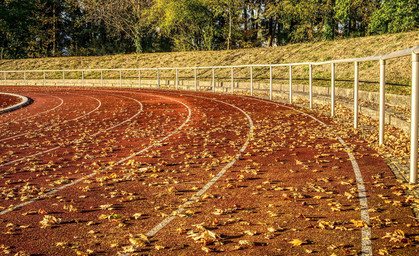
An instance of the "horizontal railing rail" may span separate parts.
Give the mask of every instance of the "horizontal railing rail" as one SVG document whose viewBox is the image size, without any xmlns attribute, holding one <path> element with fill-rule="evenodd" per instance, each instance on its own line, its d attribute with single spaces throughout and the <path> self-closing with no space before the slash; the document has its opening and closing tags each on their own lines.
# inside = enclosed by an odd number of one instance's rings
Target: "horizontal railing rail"
<svg viewBox="0 0 419 256">
<path fill-rule="evenodd" d="M 42 85 L 46 85 L 47 77 L 47 73 L 62 73 L 62 82 L 54 85 L 60 85 L 67 86 L 66 81 L 75 79 L 66 78 L 66 73 L 81 73 L 81 86 L 85 86 L 85 74 L 91 72 L 100 72 L 100 78 L 90 78 L 90 80 L 99 80 L 102 87 L 105 86 L 105 80 L 116 80 L 112 79 L 104 78 L 104 72 L 119 72 L 119 87 L 123 86 L 123 76 L 122 72 L 135 71 L 138 88 L 141 88 L 144 84 L 142 73 L 148 71 L 155 72 L 156 86 L 159 89 L 161 85 L 161 71 L 175 71 L 173 88 L 177 89 L 181 88 L 180 81 L 179 71 L 185 70 L 189 70 L 193 71 L 193 84 L 185 86 L 188 88 L 192 87 L 196 91 L 200 88 L 211 88 L 214 93 L 216 91 L 215 70 L 224 69 L 230 70 L 230 77 L 223 80 L 230 79 L 230 82 L 221 81 L 222 89 L 234 94 L 236 90 L 250 90 L 250 95 L 254 97 L 254 91 L 264 91 L 268 93 L 270 101 L 274 99 L 274 92 L 276 92 L 273 87 L 273 68 L 278 67 L 284 67 L 288 68 L 289 76 L 289 103 L 293 104 L 293 67 L 300 66 L 308 66 L 309 78 L 309 87 L 308 91 L 309 99 L 309 107 L 313 109 L 313 66 L 330 65 L 331 69 L 331 90 L 330 94 L 331 116 L 335 116 L 335 86 L 336 80 L 335 76 L 336 64 L 345 63 L 354 63 L 354 104 L 353 108 L 354 116 L 354 128 L 358 128 L 359 104 L 359 62 L 379 61 L 380 65 L 379 94 L 379 145 L 384 144 L 385 120 L 385 95 L 386 73 L 385 75 L 386 60 L 403 57 L 411 56 L 412 60 L 412 74 L 411 79 L 412 83 L 411 98 L 410 156 L 410 182 L 414 184 L 417 182 L 418 160 L 418 131 L 419 99 L 419 45 L 411 48 L 382 55 L 316 62 L 310 62 L 275 64 L 256 64 L 224 66 L 169 67 L 147 68 L 94 69 L 30 70 L 0 70 L 4 78 L 3 85 L 8 85 L 8 74 L 23 73 L 23 85 L 31 85 L 30 80 L 43 80 Z M 269 68 L 269 78 L 264 79 L 270 81 L 267 89 L 254 88 L 255 79 L 254 74 L 254 68 Z M 250 68 L 250 74 L 248 78 L 250 84 L 250 88 L 235 88 L 235 76 L 234 69 Z M 199 85 L 198 70 L 211 70 L 212 72 L 209 85 Z M 31 73 L 42 73 L 44 77 L 36 79 L 28 79 L 26 75 Z M 224 83 L 230 83 L 230 86 L 224 87 Z M 131 86 L 134 84 L 131 79 Z"/>
</svg>

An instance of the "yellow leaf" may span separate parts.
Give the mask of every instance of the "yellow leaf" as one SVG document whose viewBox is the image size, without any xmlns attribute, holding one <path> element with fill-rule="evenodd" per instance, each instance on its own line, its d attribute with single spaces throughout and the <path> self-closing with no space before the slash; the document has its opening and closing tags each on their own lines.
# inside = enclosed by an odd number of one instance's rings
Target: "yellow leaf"
<svg viewBox="0 0 419 256">
<path fill-rule="evenodd" d="M 207 253 L 211 252 L 211 249 L 207 247 L 203 246 L 204 247 L 201 247 L 202 250 Z"/>
<path fill-rule="evenodd" d="M 133 238 L 129 238 L 130 243 L 135 246 L 145 247 L 143 246 L 147 245 L 140 239 Z"/>
<path fill-rule="evenodd" d="M 298 239 L 295 239 L 290 242 L 288 243 L 290 243 L 294 246 L 302 246 L 300 245 L 304 244 L 304 242 Z"/>
<path fill-rule="evenodd" d="M 276 229 L 272 227 L 270 227 L 269 226 L 268 231 L 272 233 L 276 231 Z"/>
<path fill-rule="evenodd" d="M 402 237 L 405 237 L 405 233 L 401 230 L 396 230 L 395 233 L 396 234 Z"/>
<path fill-rule="evenodd" d="M 156 251 L 157 250 L 161 250 L 165 248 L 164 246 L 156 245 L 155 246 Z"/>
<path fill-rule="evenodd" d="M 133 216 L 136 220 L 140 218 L 142 215 L 141 213 L 136 213 L 134 214 L 133 215 Z"/>
<path fill-rule="evenodd" d="M 180 227 L 176 230 L 178 234 L 182 234 L 186 233 L 186 230 L 184 228 Z"/>
<path fill-rule="evenodd" d="M 252 241 L 246 240 L 240 240 L 239 243 L 239 245 L 243 246 L 247 246 L 250 247 L 254 246 L 254 243 Z"/>
<path fill-rule="evenodd" d="M 356 220 L 352 219 L 350 222 L 354 224 L 355 227 L 368 227 L 368 224 L 360 220 Z"/>
<path fill-rule="evenodd" d="M 243 232 L 246 234 L 252 236 L 253 236 L 258 232 L 254 231 L 247 230 Z"/>
</svg>

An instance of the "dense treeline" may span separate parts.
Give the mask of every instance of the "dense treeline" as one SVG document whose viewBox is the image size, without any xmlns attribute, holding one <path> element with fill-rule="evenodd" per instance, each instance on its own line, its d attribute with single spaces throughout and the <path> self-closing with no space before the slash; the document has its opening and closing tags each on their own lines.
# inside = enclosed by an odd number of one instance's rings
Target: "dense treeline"
<svg viewBox="0 0 419 256">
<path fill-rule="evenodd" d="M 0 54 L 1 59 L 61 56 L 75 56 L 102 55 L 116 53 L 170 51 L 213 50 L 282 45 L 290 43 L 315 41 L 417 30 L 419 26 L 419 5 L 417 0 L 0 0 Z"/>
</svg>

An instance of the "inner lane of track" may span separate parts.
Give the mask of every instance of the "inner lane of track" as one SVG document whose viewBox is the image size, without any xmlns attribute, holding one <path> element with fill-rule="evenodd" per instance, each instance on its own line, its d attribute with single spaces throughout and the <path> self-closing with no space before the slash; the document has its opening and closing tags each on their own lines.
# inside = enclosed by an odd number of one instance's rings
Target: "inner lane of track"
<svg viewBox="0 0 419 256">
<path fill-rule="evenodd" d="M 302 113 L 277 104 L 270 104 L 254 98 L 204 93 L 156 90 L 48 89 L 33 87 L 27 95 L 35 99 L 32 105 L 1 118 L 2 139 L 24 132 L 29 134 L 3 141 L 1 145 L 0 180 L 1 233 L 5 234 L 0 244 L 12 246 L 16 252 L 20 250 L 36 254 L 56 255 L 90 253 L 113 255 L 118 253 L 145 252 L 153 254 L 176 255 L 180 253 L 201 254 L 204 243 L 197 243 L 190 237 L 206 229 L 222 235 L 209 242 L 210 250 L 238 254 L 275 254 L 279 247 L 284 254 L 302 253 L 309 247 L 327 251 L 330 244 L 346 244 L 335 249 L 362 252 L 361 226 L 355 227 L 351 220 L 360 220 L 360 214 L 356 178 L 345 148 L 335 139 L 333 128 L 325 127 Z M 357 145 L 364 156 L 375 162 L 375 168 L 362 168 L 368 183 L 375 174 L 388 171 L 384 163 L 361 145 Z M 183 212 L 177 211 L 206 185 L 227 165 L 237 159 L 205 193 L 186 206 Z M 140 234 L 147 234 L 160 223 L 172 215 L 172 221 L 154 233 L 146 242 Z M 56 150 L 7 165 L 2 164 L 55 147 L 60 146 Z M 37 105 L 37 97 L 55 99 L 43 108 Z M 289 246 L 294 238 L 305 242 L 305 248 Z M 44 216 L 53 216 L 60 219 L 43 226 Z M 321 228 L 322 219 L 340 228 Z M 381 203 L 372 195 L 371 210 Z M 37 116 L 24 122 L 22 111 L 28 116 Z M 239 153 L 250 137 L 250 142 L 244 152 Z M 390 209 L 381 210 L 384 216 L 390 215 Z M 98 106 L 98 100 L 101 107 L 89 114 L 85 115 Z M 64 101 L 58 108 L 58 97 Z M 10 91 L 17 92 L 18 88 L 10 87 Z M 373 235 L 380 234 L 385 231 L 374 231 Z M 22 121 L 8 123 L 7 119 Z M 368 190 L 379 189 L 369 185 Z M 74 121 L 70 120 L 86 115 Z"/>
</svg>

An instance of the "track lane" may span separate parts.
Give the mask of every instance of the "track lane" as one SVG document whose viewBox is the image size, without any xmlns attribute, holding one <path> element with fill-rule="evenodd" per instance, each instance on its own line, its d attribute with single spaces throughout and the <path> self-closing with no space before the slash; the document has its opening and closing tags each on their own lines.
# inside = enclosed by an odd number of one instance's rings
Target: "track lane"
<svg viewBox="0 0 419 256">
<path fill-rule="evenodd" d="M 53 106 L 50 108 L 45 110 L 41 110 L 41 112 L 28 116 L 22 113 L 19 113 L 18 116 L 25 116 L 23 117 L 13 117 L 14 113 L 9 116 L 2 116 L 2 119 L 4 119 L 4 121 L 0 122 L 0 124 L 9 123 L 13 123 L 18 122 L 32 118 L 33 118 L 40 115 L 45 114 L 54 110 L 60 107 L 64 104 L 64 100 L 61 98 L 57 96 L 54 96 L 48 95 L 59 100 L 59 102 L 57 105 Z M 12 116 L 12 118 L 9 117 Z"/>
<path fill-rule="evenodd" d="M 138 252 L 149 252 L 154 254 L 175 255 L 182 253 L 200 254 L 202 245 L 194 242 L 187 232 L 200 232 L 201 227 L 222 235 L 222 244 L 208 244 L 209 250 L 237 255 L 252 254 L 305 254 L 307 250 L 340 254 L 365 253 L 361 246 L 361 231 L 364 227 L 361 221 L 357 225 L 350 220 L 359 220 L 359 202 L 356 195 L 359 189 L 346 148 L 337 142 L 330 128 L 319 129 L 319 124 L 303 114 L 280 106 L 273 107 L 260 104 L 248 104 L 252 99 L 242 102 L 233 96 L 214 95 L 217 99 L 221 98 L 246 110 L 255 122 L 255 138 L 245 153 L 225 175 L 199 199 L 151 239 L 151 244 L 138 248 Z M 57 204 L 56 209 L 62 209 L 63 205 L 73 205 L 77 208 L 82 205 L 81 200 L 91 202 L 95 207 L 90 210 L 83 208 L 83 216 L 89 218 L 63 218 L 65 227 L 69 234 L 82 234 L 77 238 L 65 235 L 60 240 L 74 245 L 55 248 L 53 250 L 71 252 L 91 250 L 112 254 L 122 248 L 131 247 L 130 236 L 138 238 L 137 234 L 147 232 L 158 219 L 164 219 L 198 191 L 222 164 L 203 160 L 210 155 L 221 158 L 238 147 L 222 137 L 224 132 L 233 138 L 234 129 L 246 122 L 232 118 L 219 118 L 223 123 L 233 123 L 224 127 L 224 131 L 208 126 L 209 134 L 216 135 L 219 139 L 211 140 L 205 136 L 195 136 L 199 131 L 196 122 L 204 123 L 199 117 L 210 119 L 207 111 L 221 111 L 218 107 L 196 102 L 201 108 L 196 110 L 194 126 L 185 126 L 185 133 L 175 135 L 172 139 L 187 138 L 189 143 L 179 143 L 177 147 L 163 143 L 143 156 L 132 157 L 130 164 L 115 166 L 82 184 L 66 189 L 69 194 L 59 194 L 49 199 Z M 367 189 L 392 194 L 374 185 L 390 182 L 376 173 L 389 172 L 385 164 L 376 164 L 374 170 L 362 166 L 368 166 L 368 159 L 378 160 L 365 149 L 365 157 L 358 158 Z M 373 212 L 371 225 L 375 225 L 378 216 L 390 216 L 391 211 L 404 212 L 406 208 L 393 208 L 389 205 L 384 205 L 373 195 L 372 210 L 377 210 L 377 204 L 380 212 Z M 396 227 L 386 227 L 382 230 L 374 226 L 373 233 L 373 248 L 375 255 L 386 240 L 377 239 Z M 103 193 L 98 202 L 93 197 L 79 198 L 91 194 L 89 190 Z M 300 239 L 305 245 L 295 247 L 289 244 L 294 239 Z M 109 217 L 114 213 L 122 216 L 103 220 L 98 217 L 104 214 Z M 66 216 L 65 210 L 58 210 L 54 216 Z M 239 241 L 249 241 L 254 244 L 238 246 Z M 87 239 L 98 244 L 88 244 L 82 242 Z M 43 205 L 41 201 L 36 203 L 34 210 Z M 182 98 L 188 97 L 186 92 L 179 92 Z M 217 150 L 208 150 L 208 145 L 215 146 Z M 109 209 L 98 207 L 110 203 Z M 98 224 L 87 225 L 89 219 Z M 403 223 L 414 224 L 406 218 Z M 56 234 L 64 228 L 60 224 Z M 228 164 L 229 158 L 221 159 Z M 161 245 L 165 249 L 154 249 Z M 274 232 L 266 231 L 272 227 Z M 48 239 L 47 235 L 39 241 Z M 371 179 L 368 175 L 378 176 Z M 231 114 L 231 109 L 224 112 Z M 408 229 L 401 227 L 408 234 Z"/>
<path fill-rule="evenodd" d="M 99 103 L 96 108 L 88 112 L 78 116 L 70 120 L 67 120 L 49 127 L 44 127 L 44 133 L 48 134 L 42 134 L 41 142 L 46 136 L 48 140 L 48 145 L 54 144 L 59 144 L 59 146 L 42 150 L 31 155 L 26 156 L 15 159 L 9 162 L 4 163 L 0 166 L 4 166 L 16 163 L 25 160 L 29 158 L 38 156 L 47 153 L 54 151 L 61 148 L 67 144 L 72 144 L 78 138 L 71 134 L 74 133 L 78 133 L 84 129 L 81 123 L 74 123 L 82 118 L 84 118 L 97 111 L 101 107 L 102 103 L 99 99 L 95 99 Z M 118 126 L 126 123 L 126 120 L 130 120 L 134 117 L 127 117 L 127 119 L 115 125 L 111 121 L 106 125 L 107 119 L 111 118 L 110 120 L 115 118 L 110 116 L 107 118 L 102 118 L 97 120 L 96 122 L 102 121 L 103 124 L 105 124 L 104 128 L 96 127 L 100 130 L 91 136 L 95 136 L 101 132 L 105 132 Z M 58 133 L 62 130 L 59 126 L 65 126 L 65 130 L 64 133 L 68 133 L 63 136 L 67 139 L 72 138 L 72 142 L 64 141 L 58 137 L 53 135 Z M 15 149 L 17 149 L 16 155 L 19 154 L 20 140 L 16 140 L 17 137 L 13 137 L 14 141 L 11 143 L 4 144 L 11 150 L 11 145 L 15 144 Z M 37 135 L 34 136 L 30 136 L 32 141 L 34 145 L 42 145 L 43 143 L 36 141 Z M 28 146 L 26 142 L 22 148 L 33 148 L 35 147 Z M 68 126 L 69 122 L 73 122 L 74 127 Z M 119 98 L 127 98 L 125 95 Z M 113 128 L 106 128 L 106 126 L 110 126 Z M 92 120 L 97 117 L 92 116 Z M 38 131 L 41 129 L 34 130 L 34 132 Z M 137 101 L 136 105 L 137 104 L 142 104 Z M 31 134 L 32 132 L 29 132 L 25 134 Z M 25 142 L 26 137 L 22 140 Z M 130 99 L 135 102 L 135 99 Z M 106 96 L 115 97 L 110 95 Z M 51 138 L 55 138 L 52 141 Z M 60 132 L 63 134 L 63 131 Z"/>
<path fill-rule="evenodd" d="M 159 142 L 163 142 L 161 141 L 156 141 Z M 166 138 L 166 137 L 165 136 L 165 138 Z M 164 138 L 163 137 L 163 139 L 164 139 Z M 114 168 L 114 167 L 113 166 L 113 168 Z"/>
<path fill-rule="evenodd" d="M 105 131 L 110 131 L 108 130 L 113 129 L 125 123 L 138 115 L 141 110 L 140 111 L 135 114 L 135 115 L 128 119 L 115 125 L 113 125 L 113 126 L 103 130 L 104 131 L 100 131 L 102 132 Z M 97 136 L 100 132 L 98 132 L 92 135 L 93 136 Z M 129 99 L 129 97 L 121 96 L 126 98 Z M 107 139 L 104 137 L 102 138 L 100 139 Z"/>
<path fill-rule="evenodd" d="M 29 105 L 24 108 L 19 109 L 11 112 L 0 115 L 0 120 L 2 120 L 0 123 L 0 129 L 2 129 L 2 135 L 6 135 L 8 131 L 9 133 L 10 127 L 19 123 L 38 116 L 55 110 L 59 108 L 64 104 L 64 100 L 57 96 L 52 96 L 45 94 L 37 94 L 25 93 L 21 93 L 28 95 L 27 97 L 36 99 L 36 102 Z M 31 114 L 28 116 L 29 111 L 35 112 L 35 114 Z M 54 101 L 59 100 L 56 102 Z"/>
<path fill-rule="evenodd" d="M 173 229 L 172 227 L 168 233 L 169 234 L 163 234 L 163 236 L 158 235 L 157 242 L 163 240 L 167 245 L 167 241 L 172 241 L 168 244 L 174 245 L 172 244 L 179 244 L 183 242 L 177 240 L 172 234 L 177 232 Z M 199 211 L 198 213 L 206 213 L 210 212 L 203 209 L 202 208 L 202 202 L 200 202 L 198 207 L 193 206 L 192 208 Z M 231 181 L 237 180 L 236 174 L 235 173 L 232 179 L 232 177 L 226 178 L 226 180 L 233 180 Z M 250 167 L 252 166 L 239 166 L 242 168 L 250 169 L 249 171 L 251 171 Z M 227 182 L 226 187 L 232 186 L 232 184 L 228 183 L 228 181 Z M 221 192 L 221 196 L 218 192 L 218 197 L 222 196 L 223 198 L 224 196 L 223 192 L 222 194 Z M 228 202 L 232 203 L 236 203 L 234 201 L 229 200 Z M 237 170 L 232 170 L 232 173 L 236 172 L 237 174 Z M 183 218 L 182 221 L 184 221 L 188 219 L 189 218 Z M 199 253 L 199 248 L 198 246 L 198 251 L 193 252 L 195 253 Z M 236 202 L 240 202 L 244 200 L 243 199 L 241 199 Z M 235 204 L 230 208 L 238 208 L 233 206 L 237 204 Z M 160 239 L 163 237 L 165 239 Z M 222 97 L 221 95 L 218 97 Z M 253 203 L 256 201 L 252 201 Z M 170 239 L 167 237 L 171 237 Z M 256 152 L 261 152 L 259 151 L 258 151 Z M 194 212 L 194 210 L 191 211 Z M 188 214 L 186 215 L 191 215 L 189 214 Z M 192 218 L 191 218 L 189 219 L 194 219 Z M 171 247 L 169 248 L 174 248 L 172 247 Z M 168 251 L 164 252 L 167 253 L 167 252 Z"/>
<path fill-rule="evenodd" d="M 341 234 L 339 235 L 340 239 L 333 235 L 332 236 L 328 235 L 324 236 L 324 241 L 327 241 L 326 246 L 330 245 L 339 244 L 339 241 L 346 246 L 340 248 L 353 248 L 351 249 L 346 249 L 346 253 L 358 251 L 361 254 L 366 255 L 371 254 L 374 248 L 376 252 L 383 249 L 382 247 L 382 243 L 377 243 L 375 248 L 371 246 L 371 230 L 370 226 L 375 224 L 367 222 L 369 218 L 368 213 L 369 211 L 376 212 L 375 208 L 366 208 L 365 196 L 366 187 L 364 188 L 363 184 L 370 184 L 363 181 L 356 169 L 357 164 L 354 159 L 354 155 L 350 152 L 349 146 L 343 142 L 341 138 L 336 139 L 336 136 L 333 130 L 329 127 L 322 132 L 316 130 L 314 127 L 319 127 L 320 123 L 320 130 L 326 124 L 309 114 L 304 113 L 298 110 L 293 113 L 309 117 L 299 123 L 294 121 L 294 125 L 309 124 L 313 123 L 314 118 L 314 124 L 313 128 L 306 127 L 305 129 L 315 131 L 317 132 L 303 132 L 299 131 L 307 141 L 313 141 L 312 137 L 319 136 L 317 144 L 310 142 L 303 145 L 302 150 L 297 148 L 302 146 L 292 143 L 292 151 L 297 149 L 299 151 L 295 154 L 300 157 L 294 160 L 298 163 L 296 166 L 302 168 L 298 165 L 303 165 L 304 169 L 308 168 L 310 170 L 314 167 L 310 160 L 301 162 L 301 155 L 303 158 L 315 159 L 318 164 L 318 169 L 314 169 L 313 172 L 321 174 L 325 171 L 321 168 L 328 168 L 328 174 L 333 178 L 325 178 L 323 174 L 316 180 L 314 178 L 312 182 L 302 185 L 303 192 L 310 188 L 314 192 L 323 190 L 326 194 L 330 193 L 339 195 L 337 196 L 333 196 L 331 202 L 327 204 L 325 209 L 322 207 L 325 212 L 330 208 L 332 212 L 336 212 L 332 218 L 327 217 L 327 219 L 331 219 L 335 221 L 323 221 L 320 219 L 326 217 L 314 216 L 314 218 L 310 211 L 306 213 L 300 213 L 300 215 L 304 220 L 305 216 L 312 216 L 305 219 L 310 221 L 316 220 L 319 227 L 324 227 L 324 223 L 333 223 L 330 225 L 334 225 L 333 230 L 337 227 L 338 229 L 350 234 L 347 230 L 360 234 L 350 238 Z M 185 230 L 190 230 L 186 228 L 191 226 L 183 222 L 184 223 L 176 227 L 179 223 L 172 225 L 169 229 L 167 234 L 162 234 L 162 236 L 157 235 L 156 239 L 152 239 L 156 244 L 163 245 L 164 248 L 177 248 L 175 244 L 180 244 L 185 242 L 185 239 L 178 240 L 172 235 L 178 232 L 177 230 L 183 226 Z M 244 198 L 249 196 L 244 194 L 241 197 L 237 197 L 237 202 L 242 202 L 238 204 L 231 204 L 229 205 L 233 212 L 243 210 L 243 206 L 242 203 Z M 318 181 L 328 183 L 340 182 L 340 185 L 332 187 L 331 191 L 324 190 L 322 187 L 317 185 Z M 311 153 L 304 157 L 310 149 L 312 147 L 321 149 L 325 148 L 325 144 L 329 149 L 330 153 L 321 152 Z M 192 212 L 197 211 L 206 213 L 211 212 L 203 207 L 201 202 L 199 207 L 191 207 Z M 204 225 L 204 227 L 212 227 L 209 229 L 213 230 L 214 226 L 207 223 L 212 223 L 207 220 Z M 296 199 L 299 201 L 306 201 L 307 196 L 303 195 L 302 199 Z M 413 225 L 407 216 L 404 221 L 407 221 L 408 225 Z M 254 253 L 261 253 L 261 247 L 255 249 Z M 312 241 L 310 236 L 306 236 L 304 241 Z M 357 204 L 357 197 L 361 202 L 361 209 Z M 313 207 L 307 203 L 303 202 L 306 205 L 311 206 L 305 209 L 312 209 Z M 237 177 L 234 176 L 229 179 L 237 181 Z M 192 250 L 195 253 L 199 253 L 199 244 L 196 251 Z M 293 173 L 296 168 L 295 165 L 290 171 Z M 290 188 L 281 188 L 281 191 L 286 191 Z M 201 221 L 195 221 L 195 224 L 201 223 L 203 220 L 201 217 Z M 387 167 L 379 171 L 389 171 Z M 342 167 L 342 163 L 346 162 L 346 167 Z M 310 224 L 309 227 L 314 228 L 317 226 Z M 365 174 L 369 175 L 370 172 L 364 170 Z M 303 176 L 300 175 L 303 180 L 308 179 Z M 292 109 L 287 106 L 282 106 L 290 110 Z M 321 243 L 317 238 L 315 243 Z M 361 212 L 361 218 L 358 216 L 359 212 Z M 194 218 L 186 218 L 184 220 L 189 220 Z M 278 103 L 269 102 L 269 104 L 276 104 Z M 293 193 L 298 195 L 301 196 L 301 193 Z M 349 205 L 354 205 L 352 210 Z M 316 201 L 313 205 L 319 205 Z M 293 212 L 293 210 L 289 208 L 289 212 Z M 363 216 L 367 213 L 367 219 Z M 351 198 L 356 199 L 353 203 Z M 167 250 L 165 250 L 164 254 L 168 253 L 169 254 Z M 288 136 L 283 138 L 289 140 Z M 281 163 L 288 161 L 284 159 Z M 379 234 L 385 235 L 385 233 L 381 232 Z M 373 161 L 378 161 L 375 157 Z M 300 228 L 308 229 L 304 226 Z M 337 231 L 333 231 L 330 233 L 332 234 Z M 291 115 L 289 112 L 285 115 Z M 244 167 L 249 168 L 249 166 L 241 166 Z M 218 250 L 209 248 L 209 250 Z M 324 139 L 330 137 L 331 138 L 326 140 Z M 275 114 L 271 114 L 271 116 L 275 116 Z M 331 160 L 327 159 L 331 156 Z M 322 164 L 322 162 L 326 163 L 330 164 Z M 376 215 L 373 219 L 377 219 Z M 290 228 L 290 230 L 294 230 L 294 228 Z M 282 245 L 286 247 L 286 243 Z M 335 249 L 339 249 L 338 245 Z M 187 250 L 185 251 L 191 252 L 191 250 Z M 353 149 L 352 144 L 350 149 Z M 267 184 L 270 184 L 269 179 Z M 313 175 L 310 173 L 309 177 Z M 218 96 L 222 98 L 222 95 Z M 294 183 L 298 185 L 298 182 Z M 275 188 L 275 185 L 271 186 Z M 359 191 L 359 197 L 357 194 Z M 327 250 L 325 246 L 324 250 Z M 245 250 L 249 252 L 249 249 Z M 242 253 L 238 252 L 236 253 L 240 254 Z M 333 143 L 334 141 L 338 143 Z M 288 194 L 286 198 L 288 198 Z"/>
<path fill-rule="evenodd" d="M 0 127 L 1 133 L 1 140 L 4 141 L 21 137 L 21 136 L 30 135 L 36 137 L 41 131 L 45 131 L 53 128 L 67 121 L 72 119 L 76 120 L 77 118 L 81 116 L 79 112 L 74 111 L 73 106 L 80 103 L 80 101 L 74 98 L 74 96 L 59 93 L 60 97 L 59 98 L 66 101 L 60 108 L 56 108 L 52 111 L 47 111 L 48 116 L 44 115 L 36 116 L 36 118 L 23 119 L 15 122 L 11 122 L 4 126 Z M 89 111 L 91 113 L 97 110 L 101 103 L 96 99 L 90 97 L 82 107 L 83 116 Z M 33 134 L 28 133 L 30 130 Z M 69 98 L 73 97 L 73 99 Z"/>
<path fill-rule="evenodd" d="M 31 161 L 36 162 L 34 157 L 40 157 L 46 153 L 50 153 L 56 150 L 66 150 L 65 155 L 69 155 L 71 150 L 65 148 L 69 146 L 73 147 L 81 142 L 80 139 L 82 138 L 77 138 L 64 144 L 61 143 L 60 146 L 55 147 L 35 154 L 30 157 L 26 157 L 1 165 L 0 167 L 9 165 L 14 164 L 14 166 L 10 168 L 19 176 L 19 180 L 25 180 L 25 175 L 23 174 L 19 174 L 19 170 L 29 170 L 28 168 Z M 133 115 L 123 119 L 118 123 L 111 122 L 110 124 L 113 125 L 104 128 L 84 139 L 90 140 L 94 137 L 101 133 L 114 129 L 119 126 L 123 125 L 130 121 L 134 118 L 138 116 L 142 111 L 142 104 L 138 101 L 129 97 L 124 96 L 120 96 L 120 98 L 124 98 L 135 102 L 139 105 L 139 109 L 134 109 L 135 111 Z M 56 159 L 51 159 L 47 161 L 43 161 L 47 163 L 46 166 L 50 168 L 52 165 L 55 166 Z M 18 179 L 13 178 L 13 174 L 8 173 L 7 177 L 10 179 L 5 181 L 16 180 Z M 28 163 L 21 163 L 20 165 L 17 163 L 25 159 L 29 161 Z M 31 176 L 31 172 L 27 172 L 26 176 Z M 36 167 L 34 170 L 30 169 L 32 173 L 32 171 L 36 171 Z M 46 167 L 41 167 L 41 170 L 45 168 Z M 75 132 L 80 132 L 79 130 Z"/>
<path fill-rule="evenodd" d="M 55 124 L 50 124 L 38 129 L 32 130 L 29 132 L 20 133 L 15 135 L 8 135 L 10 136 L 4 138 L 0 138 L 0 142 L 1 142 L 14 139 L 31 134 L 32 133 L 37 133 L 43 130 L 50 130 L 61 125 L 65 124 L 69 122 L 76 121 L 87 116 L 96 111 L 101 107 L 102 103 L 99 99 L 92 97 L 88 96 L 84 96 L 95 100 L 96 100 L 98 104 L 97 105 L 94 109 L 84 114 L 75 117 L 71 119 L 62 119 L 58 121 L 55 121 Z M 57 108 L 62 105 L 61 104 L 56 107 L 45 112 L 42 112 L 32 116 L 31 116 L 27 118 L 31 118 L 40 114 L 44 114 L 49 112 Z M 17 122 L 23 120 L 21 119 L 21 120 L 14 121 L 12 122 Z M 77 95 L 82 97 L 85 95 Z M 63 103 L 63 101 L 60 97 L 59 99 L 61 99 Z"/>
<path fill-rule="evenodd" d="M 253 128 L 254 130 L 253 122 L 249 115 L 245 111 L 238 107 L 232 104 L 228 103 L 222 101 L 200 96 L 204 99 L 210 100 L 219 103 L 228 105 L 234 108 L 244 114 L 248 120 L 249 124 L 249 131 L 247 139 L 232 160 L 227 163 L 217 174 L 216 176 L 207 183 L 195 194 L 190 198 L 180 207 L 174 211 L 171 216 L 166 218 L 146 233 L 146 236 L 151 237 L 155 236 L 155 234 L 164 228 L 168 224 L 178 215 L 183 213 L 187 207 L 192 204 L 197 200 L 212 186 L 221 178 L 230 167 L 234 165 L 236 161 L 240 158 L 242 154 L 246 149 L 253 135 Z"/>
<path fill-rule="evenodd" d="M 30 98 L 35 98 L 37 101 L 23 108 L 7 113 L 0 115 L 0 124 L 6 124 L 25 120 L 40 115 L 45 112 L 46 113 L 54 110 L 62 106 L 63 102 L 63 99 L 48 96 L 48 93 L 42 93 L 38 91 L 33 91 L 26 88 L 20 87 L 19 86 L 20 90 L 16 88 L 12 87 L 2 87 L 2 91 L 10 93 L 18 92 Z M 28 113 L 32 112 L 32 114 Z M 48 99 L 45 98 L 48 97 Z"/>
<path fill-rule="evenodd" d="M 361 235 L 362 251 L 361 250 L 362 255 L 372 255 L 371 238 L 371 230 L 369 226 L 370 222 L 369 209 L 368 207 L 367 194 L 364 184 L 363 178 L 358 164 L 355 158 L 350 149 L 342 138 L 333 132 L 333 134 L 339 142 L 345 149 L 348 155 L 349 160 L 352 166 L 355 176 L 357 185 L 358 193 L 358 197 L 361 208 L 360 209 L 361 219 L 366 225 L 362 227 Z M 288 106 L 284 104 L 279 103 L 265 100 L 260 100 L 258 101 L 264 102 L 270 104 L 275 104 L 280 105 L 285 108 L 291 109 L 309 117 L 325 127 L 328 128 L 327 124 L 315 117 L 300 110 Z"/>
</svg>

